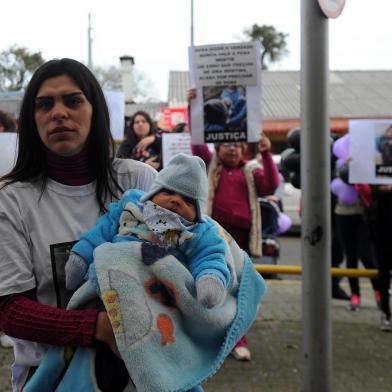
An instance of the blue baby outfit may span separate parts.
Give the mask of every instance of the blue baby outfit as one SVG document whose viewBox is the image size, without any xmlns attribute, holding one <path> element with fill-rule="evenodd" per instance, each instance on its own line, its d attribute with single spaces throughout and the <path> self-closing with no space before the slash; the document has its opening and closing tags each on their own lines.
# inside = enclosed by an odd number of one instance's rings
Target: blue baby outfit
<svg viewBox="0 0 392 392">
<path fill-rule="evenodd" d="M 149 242 L 151 238 L 151 232 L 143 222 L 143 204 L 139 201 L 145 193 L 137 189 L 132 189 L 125 192 L 120 200 L 109 205 L 108 212 L 101 216 L 93 228 L 83 234 L 71 250 L 79 255 L 90 265 L 93 261 L 93 255 L 95 248 L 106 242 L 113 242 L 136 241 Z M 171 246 L 168 251 L 187 266 L 195 280 L 206 274 L 218 276 L 226 288 L 230 282 L 230 273 L 225 260 L 226 246 L 219 227 L 216 222 L 207 216 L 203 216 L 203 221 L 199 222 L 189 231 L 194 235 L 176 248 Z M 121 226 L 121 216 L 124 216 L 124 211 L 134 218 L 132 224 L 128 226 Z"/>
</svg>

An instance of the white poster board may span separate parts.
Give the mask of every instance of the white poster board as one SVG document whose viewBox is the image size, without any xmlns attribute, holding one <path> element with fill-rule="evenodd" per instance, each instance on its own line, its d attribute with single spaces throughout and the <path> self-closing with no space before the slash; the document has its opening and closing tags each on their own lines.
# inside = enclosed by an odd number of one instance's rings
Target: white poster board
<svg viewBox="0 0 392 392">
<path fill-rule="evenodd" d="M 367 119 L 363 120 L 349 120 L 350 146 L 350 155 L 352 158 L 349 169 L 349 183 L 386 184 L 392 184 L 392 163 L 388 155 L 389 149 L 392 155 L 392 129 L 387 131 L 392 125 L 392 119 Z M 391 141 L 390 148 L 388 144 L 389 137 Z"/>
<path fill-rule="evenodd" d="M 179 153 L 184 153 L 192 156 L 191 145 L 191 139 L 189 133 L 164 133 L 162 136 L 162 158 L 163 166 L 164 168 L 173 156 Z"/>
<path fill-rule="evenodd" d="M 5 133 L 0 133 L 0 176 L 7 174 L 13 167 L 16 160 L 17 135 L 16 133 L 15 133 L 3 132 Z"/>
<path fill-rule="evenodd" d="M 108 106 L 110 117 L 110 126 L 112 135 L 115 140 L 122 141 L 124 138 L 125 116 L 125 96 L 124 92 L 116 91 L 104 91 L 104 95 Z"/>
<path fill-rule="evenodd" d="M 189 47 L 190 77 L 191 86 L 197 89 L 197 97 L 191 101 L 192 144 L 232 142 L 242 141 L 247 142 L 256 142 L 260 140 L 261 130 L 261 73 L 260 42 L 252 42 L 197 46 Z"/>
</svg>

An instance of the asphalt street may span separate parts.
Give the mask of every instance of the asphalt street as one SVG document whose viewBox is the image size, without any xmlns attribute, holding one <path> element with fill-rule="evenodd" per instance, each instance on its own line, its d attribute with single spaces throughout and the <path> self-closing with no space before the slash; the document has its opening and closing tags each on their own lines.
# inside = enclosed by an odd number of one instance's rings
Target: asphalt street
<svg viewBox="0 0 392 392">
<path fill-rule="evenodd" d="M 229 357 L 215 376 L 202 385 L 207 392 L 254 392 L 258 391 L 269 392 L 297 392 L 303 390 L 303 375 L 304 363 L 302 349 L 302 292 L 300 276 L 281 276 L 282 280 L 267 280 L 268 290 L 264 298 L 257 318 L 248 335 L 252 356 L 252 362 L 241 363 Z M 362 298 L 360 310 L 355 312 L 347 311 L 347 301 L 331 300 L 333 358 L 332 363 L 332 392 L 392 392 L 392 333 L 386 333 L 378 330 L 379 312 L 376 306 L 372 289 L 367 279 L 361 279 Z M 300 265 L 300 237 L 282 237 L 281 242 L 281 253 L 280 264 Z M 12 350 L 0 348 L 0 392 L 11 391 L 10 386 L 9 366 L 12 362 Z M 347 282 L 345 278 L 341 285 L 348 291 Z"/>
</svg>

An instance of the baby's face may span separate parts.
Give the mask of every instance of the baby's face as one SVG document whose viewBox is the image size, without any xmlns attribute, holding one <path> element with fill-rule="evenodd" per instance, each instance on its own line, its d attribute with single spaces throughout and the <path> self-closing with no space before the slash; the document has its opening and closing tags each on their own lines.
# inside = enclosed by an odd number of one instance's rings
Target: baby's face
<svg viewBox="0 0 392 392">
<path fill-rule="evenodd" d="M 161 207 L 176 213 L 181 216 L 185 219 L 191 222 L 196 222 L 196 209 L 192 200 L 176 192 L 170 190 L 164 189 L 153 196 L 151 200 L 153 202 Z"/>
</svg>

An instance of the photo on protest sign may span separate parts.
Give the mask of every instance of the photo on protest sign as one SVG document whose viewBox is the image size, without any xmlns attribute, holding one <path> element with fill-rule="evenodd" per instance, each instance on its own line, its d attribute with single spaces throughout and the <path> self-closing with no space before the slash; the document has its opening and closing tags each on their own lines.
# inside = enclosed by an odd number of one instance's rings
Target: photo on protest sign
<svg viewBox="0 0 392 392">
<path fill-rule="evenodd" d="M 350 153 L 351 157 L 349 175 L 349 179 L 351 183 L 388 184 L 392 184 L 392 119 L 366 119 L 362 120 L 352 120 L 349 122 L 350 142 Z"/>
<path fill-rule="evenodd" d="M 260 139 L 261 129 L 261 81 L 260 46 L 258 42 L 225 44 L 190 47 L 190 69 L 191 85 L 196 86 L 197 92 L 196 97 L 191 103 L 192 144 L 232 142 L 242 141 L 247 142 L 256 142 Z"/>
<path fill-rule="evenodd" d="M 65 280 L 65 265 L 70 255 L 72 247 L 75 245 L 76 241 L 71 241 L 73 242 L 68 242 L 52 244 L 50 246 L 50 255 L 51 259 L 52 275 L 56 297 L 57 307 L 62 308 L 66 308 L 69 301 L 73 294 L 73 291 L 66 289 Z"/>
<path fill-rule="evenodd" d="M 376 177 L 392 177 L 392 120 L 390 123 L 376 124 L 375 135 L 375 173 Z"/>
<path fill-rule="evenodd" d="M 232 132 L 237 132 L 241 134 L 239 141 L 247 141 L 247 113 L 246 88 L 243 86 L 232 85 L 227 87 L 213 86 L 207 86 L 203 87 L 203 100 L 204 104 L 203 108 L 205 141 L 210 142 L 216 140 L 216 135 L 210 136 L 215 133 L 219 133 L 227 131 Z"/>
</svg>

